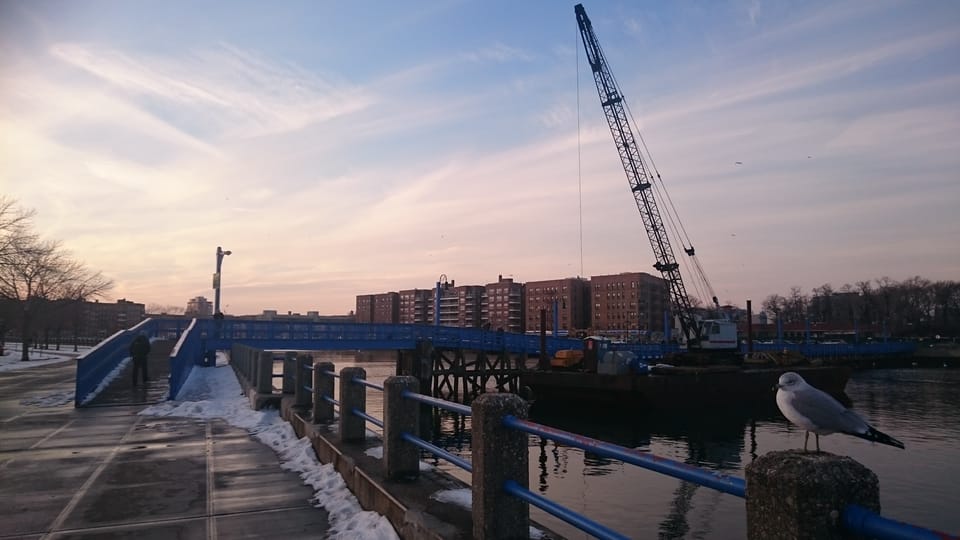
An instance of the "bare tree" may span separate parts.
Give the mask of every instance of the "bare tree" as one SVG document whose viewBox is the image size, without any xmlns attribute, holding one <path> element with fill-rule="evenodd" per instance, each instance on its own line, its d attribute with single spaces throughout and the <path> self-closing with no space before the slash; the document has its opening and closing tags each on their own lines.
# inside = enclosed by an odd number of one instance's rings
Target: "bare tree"
<svg viewBox="0 0 960 540">
<path fill-rule="evenodd" d="M 13 304 L 19 321 L 23 361 L 29 360 L 29 344 L 35 330 L 34 324 L 55 304 L 65 300 L 81 301 L 101 296 L 112 287 L 112 282 L 100 273 L 87 269 L 84 264 L 74 259 L 56 241 L 42 240 L 34 233 L 30 219 L 33 213 L 20 210 L 16 205 L 6 198 L 0 204 L 0 226 L 4 227 L 0 237 L 2 241 L 0 256 L 0 297 Z"/>
</svg>

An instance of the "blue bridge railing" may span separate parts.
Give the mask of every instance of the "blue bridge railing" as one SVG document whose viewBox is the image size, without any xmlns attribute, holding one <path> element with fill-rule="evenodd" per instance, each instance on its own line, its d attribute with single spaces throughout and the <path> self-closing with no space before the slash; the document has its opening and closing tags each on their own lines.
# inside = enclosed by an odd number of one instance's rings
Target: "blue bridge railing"
<svg viewBox="0 0 960 540">
<path fill-rule="evenodd" d="M 580 449 L 604 457 L 613 459 L 742 498 L 746 498 L 746 483 L 744 479 L 607 442 L 508 415 L 501 421 L 504 427 Z M 839 526 L 851 533 L 881 540 L 909 540 L 958 538 L 947 534 L 889 519 L 857 505 L 850 505 L 843 511 Z M 507 480 L 503 486 L 504 493 L 522 500 L 597 538 L 616 540 L 622 540 L 628 537 L 606 526 L 527 489 L 514 480 Z M 468 472 L 474 471 L 472 463 L 409 432 L 404 432 L 401 439 Z M 400 395 L 405 399 L 469 417 L 474 414 L 471 407 L 406 390 Z M 389 418 L 382 420 L 371 417 L 361 407 L 350 407 L 349 413 L 382 429 Z M 348 380 L 341 379 L 341 384 L 352 384 L 383 392 L 384 386 L 355 377 Z M 313 364 L 298 364 L 301 369 L 309 372 L 314 369 Z M 342 408 L 332 397 L 323 395 L 322 398 Z M 305 386 L 303 390 L 313 394 L 313 386 Z M 338 376 L 334 372 L 326 371 L 326 376 Z"/>
</svg>

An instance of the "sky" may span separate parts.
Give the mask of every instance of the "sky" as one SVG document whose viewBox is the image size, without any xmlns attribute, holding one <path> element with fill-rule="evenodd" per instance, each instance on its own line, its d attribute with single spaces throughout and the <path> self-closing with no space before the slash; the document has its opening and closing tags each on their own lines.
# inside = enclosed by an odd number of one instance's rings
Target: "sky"
<svg viewBox="0 0 960 540">
<path fill-rule="evenodd" d="M 432 287 L 442 274 L 459 285 L 492 283 L 501 275 L 520 282 L 652 270 L 655 260 L 603 115 L 579 39 L 572 2 L 193 2 L 0 0 L 0 192 L 36 211 L 35 228 L 116 283 L 105 300 L 124 298 L 149 305 L 182 306 L 195 295 L 211 299 L 216 246 L 233 252 L 223 260 L 222 307 L 227 314 L 255 314 L 267 309 L 340 315 L 354 309 L 356 295 Z M 584 4 L 601 46 L 711 284 L 722 302 L 759 304 L 767 295 L 880 278 L 960 280 L 960 3 L 949 1 L 734 2 L 596 2 Z"/>
</svg>

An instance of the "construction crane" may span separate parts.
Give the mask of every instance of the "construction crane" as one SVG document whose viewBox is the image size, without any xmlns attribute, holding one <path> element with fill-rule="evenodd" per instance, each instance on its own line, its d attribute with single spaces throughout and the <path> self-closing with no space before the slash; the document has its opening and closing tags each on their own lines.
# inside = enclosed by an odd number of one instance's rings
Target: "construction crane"
<svg viewBox="0 0 960 540">
<path fill-rule="evenodd" d="M 670 295 L 674 310 L 689 348 L 727 350 L 737 348 L 736 324 L 726 320 L 700 320 L 695 314 L 694 307 L 687 292 L 671 242 L 657 203 L 657 197 L 664 201 L 668 212 L 673 207 L 655 167 L 651 168 L 652 162 L 645 147 L 646 160 L 637 142 L 623 96 L 608 66 L 590 21 L 582 5 L 578 4 L 575 9 L 580 34 L 596 85 L 601 104 L 656 260 L 654 267 L 669 285 Z M 686 234 L 678 218 L 668 213 L 668 221 L 675 236 L 679 236 L 685 253 L 689 256 L 703 284 L 703 289 L 712 299 L 715 307 L 719 310 L 719 303 L 695 255 L 695 250 L 688 240 L 684 242 Z"/>
</svg>

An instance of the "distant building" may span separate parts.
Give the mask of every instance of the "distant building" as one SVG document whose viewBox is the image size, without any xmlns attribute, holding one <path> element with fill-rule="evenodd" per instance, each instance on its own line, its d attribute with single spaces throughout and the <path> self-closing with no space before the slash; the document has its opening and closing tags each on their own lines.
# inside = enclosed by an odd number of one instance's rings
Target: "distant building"
<svg viewBox="0 0 960 540">
<path fill-rule="evenodd" d="M 374 295 L 373 300 L 373 318 L 372 322 L 386 324 L 395 324 L 399 322 L 399 294 L 395 292 L 387 292 Z"/>
<path fill-rule="evenodd" d="M 359 323 L 373 323 L 374 311 L 374 295 L 371 295 L 358 295 L 356 298 L 356 306 L 355 321 Z"/>
<path fill-rule="evenodd" d="M 626 337 L 652 332 L 662 332 L 664 328 L 664 314 L 670 305 L 668 284 L 664 279 L 641 272 L 629 272 L 611 275 L 591 276 L 590 282 L 591 294 L 591 327 L 598 332 Z"/>
<path fill-rule="evenodd" d="M 581 277 L 528 282 L 524 285 L 525 303 L 525 327 L 527 331 L 538 331 L 540 327 L 540 310 L 546 310 L 546 331 L 553 332 L 553 310 L 556 303 L 558 315 L 558 330 L 569 332 L 586 329 L 589 325 L 589 316 L 590 310 L 587 300 L 589 292 L 589 283 Z"/>
<path fill-rule="evenodd" d="M 434 291 L 429 289 L 407 289 L 399 292 L 399 322 L 402 324 L 432 324 L 430 317 L 431 308 Z"/>
<path fill-rule="evenodd" d="M 482 301 L 481 317 L 483 324 L 494 330 L 501 329 L 508 332 L 521 333 L 525 331 L 525 322 L 524 315 L 525 305 L 524 288 L 522 284 L 514 282 L 512 278 L 504 278 L 500 275 L 497 282 L 486 284 Z"/>
<path fill-rule="evenodd" d="M 81 323 L 79 335 L 85 337 L 105 338 L 117 332 L 134 326 L 144 319 L 146 312 L 144 304 L 132 302 L 125 299 L 120 299 L 115 303 L 83 302 Z"/>
<path fill-rule="evenodd" d="M 186 317 L 205 318 L 212 317 L 213 311 L 213 305 L 204 296 L 199 296 L 189 300 L 185 312 Z"/>
</svg>

